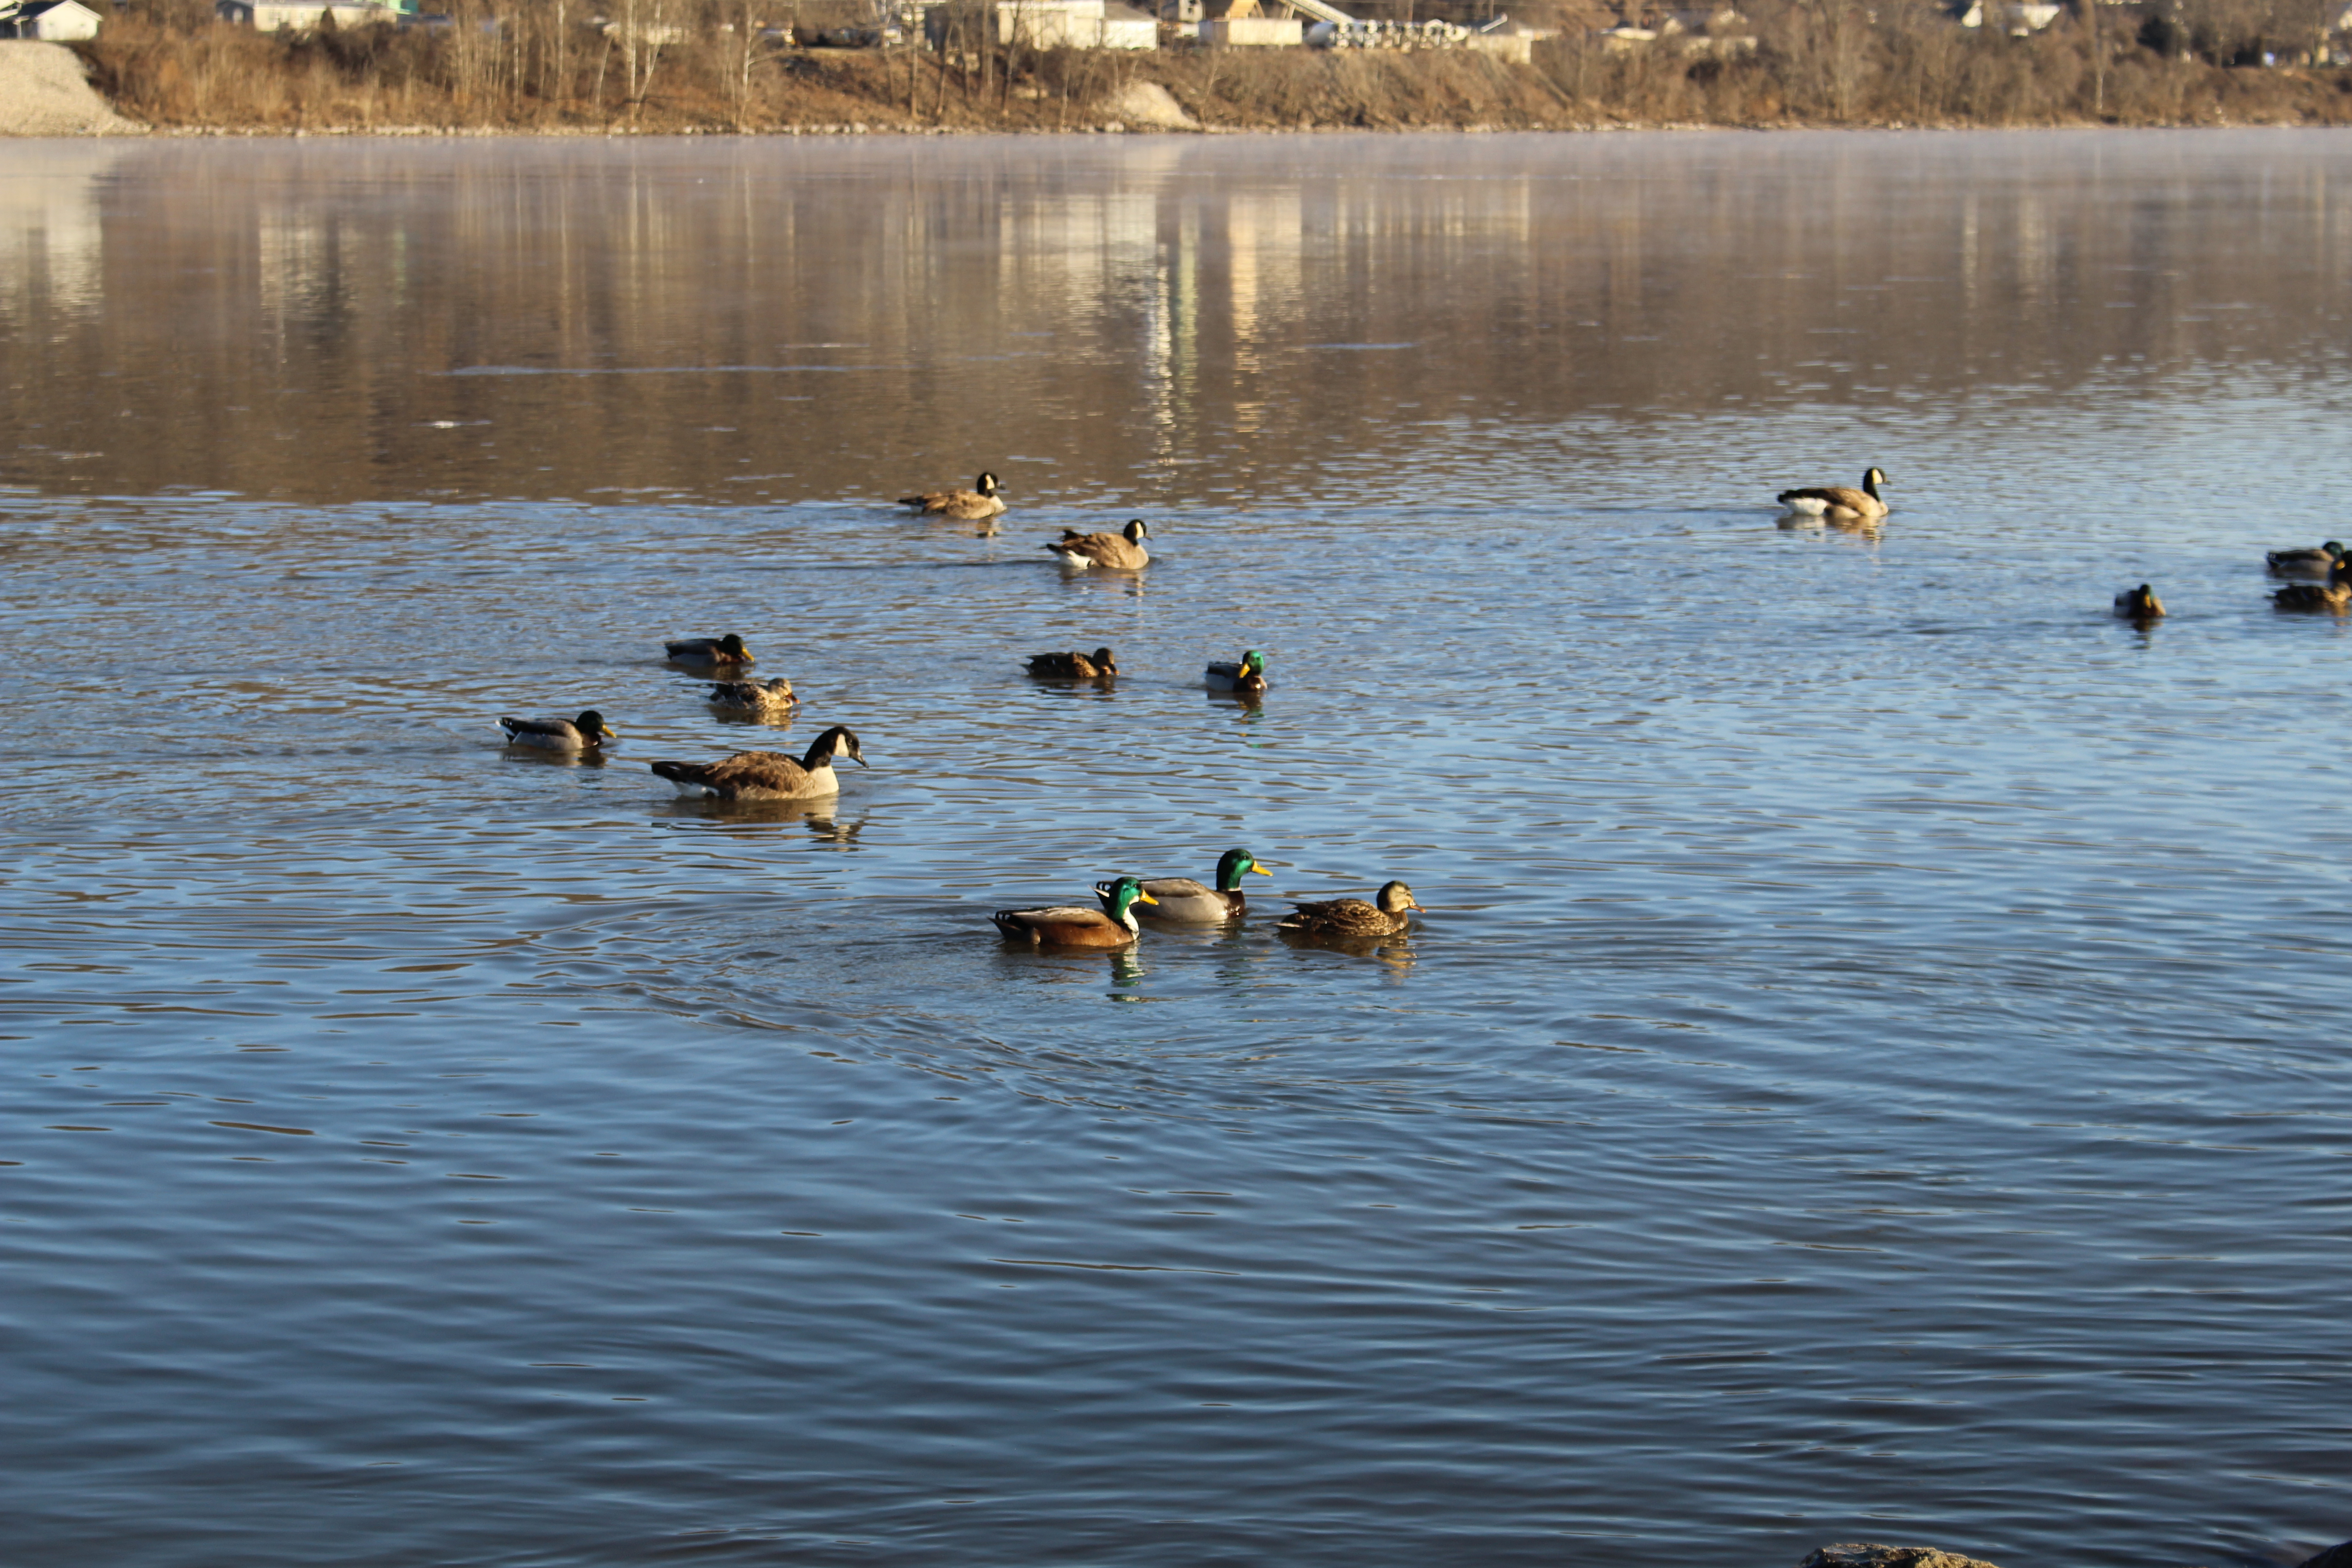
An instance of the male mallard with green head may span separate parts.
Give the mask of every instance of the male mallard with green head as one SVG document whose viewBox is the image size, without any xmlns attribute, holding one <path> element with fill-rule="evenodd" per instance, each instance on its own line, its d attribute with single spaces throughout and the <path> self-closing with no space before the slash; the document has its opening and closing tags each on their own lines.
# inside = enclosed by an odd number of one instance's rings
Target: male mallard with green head
<svg viewBox="0 0 2352 1568">
<path fill-rule="evenodd" d="M 1883 471 L 1874 466 L 1865 472 L 1860 489 L 1840 486 L 1801 488 L 1780 492 L 1775 499 L 1790 511 L 1838 521 L 1867 520 L 1885 516 L 1889 510 L 1880 495 L 1879 486 L 1888 482 Z"/>
<path fill-rule="evenodd" d="M 1234 848 L 1223 855 L 1216 869 L 1216 885 L 1213 888 L 1189 878 L 1152 879 L 1139 884 L 1155 906 L 1150 916 L 1159 921 L 1195 923 L 1221 923 L 1244 915 L 1246 905 L 1240 879 L 1246 871 L 1273 876 L 1270 869 L 1257 863 L 1246 849 Z M 1097 897 L 1109 909 L 1118 883 L 1107 881 L 1096 884 Z"/>
<path fill-rule="evenodd" d="M 1108 912 L 1076 905 L 995 911 L 991 918 L 1007 940 L 1025 941 L 1038 946 L 1096 948 L 1120 948 L 1133 944 L 1139 934 L 1133 906 L 1139 902 L 1148 905 L 1157 901 L 1133 876 L 1123 876 L 1105 884 L 1110 890 L 1104 900 Z"/>
<path fill-rule="evenodd" d="M 720 717 L 756 720 L 772 719 L 789 714 L 798 704 L 789 679 L 780 676 L 762 680 L 748 680 L 714 683 L 706 700 Z"/>
<path fill-rule="evenodd" d="M 1044 545 L 1067 566 L 1079 569 L 1099 567 L 1108 570 L 1135 570 L 1147 565 L 1150 558 L 1143 542 L 1150 531 L 1142 519 L 1133 519 L 1118 533 L 1080 533 L 1074 530 L 1065 530 L 1063 539 Z"/>
<path fill-rule="evenodd" d="M 756 661 L 739 635 L 730 633 L 722 637 L 671 640 L 666 643 L 667 658 L 670 662 L 691 667 L 747 666 Z"/>
<path fill-rule="evenodd" d="M 2329 541 L 2315 548 L 2273 551 L 2266 553 L 2267 569 L 2273 573 L 2286 575 L 2326 575 L 2346 554 L 2346 547 L 2340 542 Z"/>
<path fill-rule="evenodd" d="M 2326 584 L 2296 584 L 2280 588 L 2273 593 L 2273 605 L 2283 610 L 2341 612 L 2352 607 L 2352 556 L 2336 560 Z"/>
<path fill-rule="evenodd" d="M 588 709 L 571 721 L 555 718 L 520 719 L 504 716 L 497 721 L 509 745 L 560 752 L 577 752 L 599 749 L 606 740 L 618 740 L 618 732 L 608 726 L 600 712 Z"/>
<path fill-rule="evenodd" d="M 2168 612 L 2147 583 L 2116 595 L 2113 602 L 2114 613 L 2116 616 L 2138 622 L 2146 622 L 2164 617 Z"/>
<path fill-rule="evenodd" d="M 1421 909 L 1408 885 L 1393 879 L 1380 888 L 1374 903 L 1353 898 L 1297 904 L 1294 911 L 1276 923 L 1279 930 L 1312 936 L 1355 937 L 1392 935 L 1408 930 L 1408 911 Z"/>
<path fill-rule="evenodd" d="M 837 795 L 840 785 L 833 759 L 842 754 L 866 767 L 856 736 L 844 726 L 834 726 L 817 736 L 799 760 L 775 752 L 746 751 L 708 764 L 667 760 L 651 762 L 650 770 L 676 784 L 681 795 L 711 796 L 724 801 L 802 799 Z"/>
<path fill-rule="evenodd" d="M 973 490 L 953 489 L 900 497 L 898 503 L 912 508 L 920 515 L 962 521 L 983 521 L 1003 513 L 1007 509 L 999 495 L 999 480 L 992 472 L 983 471 L 977 478 Z"/>
<path fill-rule="evenodd" d="M 1116 676 L 1118 672 L 1112 650 L 1103 646 L 1089 655 L 1081 652 L 1045 653 L 1030 657 L 1026 664 L 1026 673 L 1032 677 L 1058 679 L 1095 679 Z"/>
<path fill-rule="evenodd" d="M 1207 689 L 1250 694 L 1263 693 L 1268 687 L 1264 671 L 1264 657 L 1257 649 L 1246 650 L 1239 663 L 1213 662 L 1206 667 L 1204 681 Z"/>
</svg>

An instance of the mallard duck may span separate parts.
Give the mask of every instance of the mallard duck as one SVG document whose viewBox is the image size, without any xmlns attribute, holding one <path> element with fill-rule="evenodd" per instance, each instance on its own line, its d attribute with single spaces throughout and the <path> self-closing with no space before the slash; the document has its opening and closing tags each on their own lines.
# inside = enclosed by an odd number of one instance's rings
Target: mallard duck
<svg viewBox="0 0 2352 1568">
<path fill-rule="evenodd" d="M 766 679 L 714 683 L 706 700 L 722 718 L 767 719 L 788 714 L 798 703 L 788 678 L 776 677 Z"/>
<path fill-rule="evenodd" d="M 2273 592 L 2273 604 L 2278 609 L 2339 612 L 2352 607 L 2352 556 L 2336 560 L 2326 584 L 2299 584 L 2287 585 Z"/>
<path fill-rule="evenodd" d="M 840 786 L 832 760 L 842 754 L 865 766 L 856 736 L 844 726 L 833 726 L 815 738 L 798 762 L 784 753 L 762 751 L 741 752 L 714 763 L 701 763 L 673 761 L 651 762 L 651 771 L 677 784 L 680 794 L 708 795 L 725 801 L 799 799 L 835 795 Z"/>
<path fill-rule="evenodd" d="M 1401 933 L 1408 928 L 1407 911 L 1421 909 L 1408 885 L 1393 879 L 1379 889 L 1375 904 L 1351 898 L 1318 902 L 1303 902 L 1277 923 L 1278 929 L 1307 935 L 1346 937 L 1379 936 Z"/>
<path fill-rule="evenodd" d="M 2168 612 L 2148 584 L 2117 595 L 2114 600 L 2114 612 L 2116 616 L 2137 621 L 2146 621 L 2164 617 Z"/>
<path fill-rule="evenodd" d="M 1239 663 L 1212 662 L 1205 668 L 1204 684 L 1209 690 L 1247 693 L 1261 693 L 1267 689 L 1262 652 L 1247 649 Z"/>
<path fill-rule="evenodd" d="M 1103 899 L 1108 913 L 1081 905 L 995 911 L 991 918 L 1008 940 L 1024 940 L 1036 945 L 1094 948 L 1119 948 L 1133 944 L 1140 932 L 1132 906 L 1157 902 L 1135 877 L 1123 876 L 1104 885 L 1110 890 Z"/>
<path fill-rule="evenodd" d="M 1149 553 L 1142 542 L 1150 531 L 1143 519 L 1133 519 L 1118 533 L 1079 533 L 1074 530 L 1065 530 L 1063 539 L 1043 546 L 1058 556 L 1065 565 L 1081 569 L 1097 566 L 1112 570 L 1133 570 L 1148 565 Z"/>
<path fill-rule="evenodd" d="M 666 643 L 667 656 L 670 662 L 695 667 L 747 666 L 755 662 L 755 658 L 748 649 L 740 636 L 730 633 L 722 637 L 673 640 Z"/>
<path fill-rule="evenodd" d="M 1156 919 L 1169 921 L 1221 923 L 1245 914 L 1245 898 L 1239 881 L 1244 873 L 1253 871 L 1272 877 L 1272 871 L 1257 863 L 1247 850 L 1237 848 L 1227 851 L 1221 858 L 1216 870 L 1216 886 L 1212 888 L 1188 877 L 1146 879 L 1140 885 L 1155 905 L 1152 915 Z M 1095 892 L 1108 910 L 1118 883 L 1108 881 L 1096 884 Z"/>
<path fill-rule="evenodd" d="M 2269 572 L 2284 574 L 2326 574 L 2346 553 L 2345 546 L 2340 542 L 2329 541 L 2315 548 L 2273 551 L 2266 553 L 2266 562 Z"/>
<path fill-rule="evenodd" d="M 502 717 L 497 721 L 510 745 L 562 752 L 573 752 L 598 749 L 605 740 L 618 740 L 617 731 L 610 728 L 598 711 L 589 709 L 570 721 L 556 718 L 523 719 Z"/>
<path fill-rule="evenodd" d="M 1088 655 L 1081 652 L 1045 653 L 1029 657 L 1025 670 L 1030 676 L 1047 679 L 1094 679 L 1115 676 L 1118 672 L 1112 650 L 1105 646 Z"/>
<path fill-rule="evenodd" d="M 1832 519 L 1872 519 L 1884 516 L 1889 510 L 1880 496 L 1878 486 L 1889 482 L 1882 470 L 1873 466 L 1863 477 L 1861 489 L 1839 486 L 1795 489 L 1780 492 L 1776 499 L 1784 507 L 1792 511 Z"/>
<path fill-rule="evenodd" d="M 973 490 L 953 489 L 901 497 L 898 503 L 913 508 L 919 514 L 963 521 L 983 521 L 1002 513 L 1007 509 L 999 496 L 1000 485 L 993 472 L 983 471 L 978 476 Z"/>
</svg>

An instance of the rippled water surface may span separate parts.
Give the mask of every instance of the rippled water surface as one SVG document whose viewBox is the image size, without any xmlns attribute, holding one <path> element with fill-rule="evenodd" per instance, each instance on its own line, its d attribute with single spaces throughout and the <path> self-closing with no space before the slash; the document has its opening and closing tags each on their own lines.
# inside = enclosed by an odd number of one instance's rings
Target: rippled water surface
<svg viewBox="0 0 2352 1568">
<path fill-rule="evenodd" d="M 2269 1564 L 2352 1532 L 2352 1126 L 2344 619 L 2273 612 L 2261 552 L 2351 530 L 2352 136 L 2217 134 L 19 145 L 0 174 L 0 694 L 6 710 L 0 956 L 0 1500 L 9 1563 L 1776 1564 L 1832 1539 L 1923 1540 L 2020 1565 Z M 999 943 L 990 910 L 1077 897 L 1112 871 L 1199 875 L 1238 843 L 1276 868 L 1234 930 L 1148 932 L 1132 953 L 1037 954 Z M 805 742 L 839 721 L 865 744 L 838 804 L 727 812 L 672 800 L 645 762 Z M 805 698 L 788 731 L 719 722 L 659 641 L 736 630 Z M 1416 934 L 1358 952 L 1286 945 L 1275 912 L 1394 876 L 1431 906 Z M 1881 465 L 1897 510 L 1877 533 L 1781 526 L 1771 494 Z M 505 752 L 491 720 L 598 707 L 625 736 L 601 766 Z M 1155 530 L 1141 575 L 1064 576 L 1039 543 L 1140 514 Z M 1013 503 L 999 532 L 908 520 L 888 500 L 991 468 Z M 1114 689 L 1030 683 L 1023 654 L 1113 645 Z M 1202 692 L 1200 668 L 1262 647 L 1275 689 L 1255 708 Z M 2107 602 L 2145 579 L 2174 614 L 2137 632 Z"/>
</svg>

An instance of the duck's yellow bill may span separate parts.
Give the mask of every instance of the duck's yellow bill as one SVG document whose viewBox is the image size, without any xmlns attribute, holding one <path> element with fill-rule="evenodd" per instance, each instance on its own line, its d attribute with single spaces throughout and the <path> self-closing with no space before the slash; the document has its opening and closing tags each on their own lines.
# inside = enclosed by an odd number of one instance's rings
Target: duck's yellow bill
<svg viewBox="0 0 2352 1568">
<path fill-rule="evenodd" d="M 1160 900 L 1146 891 L 1139 889 L 1138 900 L 1142 902 L 1149 904 L 1158 904 Z"/>
<path fill-rule="evenodd" d="M 1271 877 L 1275 874 L 1270 868 L 1262 865 L 1254 864 L 1249 868 L 1251 871 Z"/>
</svg>

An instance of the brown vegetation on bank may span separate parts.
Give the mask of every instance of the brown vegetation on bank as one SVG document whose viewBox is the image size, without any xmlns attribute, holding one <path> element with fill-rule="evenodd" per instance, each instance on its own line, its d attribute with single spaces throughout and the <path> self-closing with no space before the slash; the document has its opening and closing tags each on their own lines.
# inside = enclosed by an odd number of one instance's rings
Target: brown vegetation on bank
<svg viewBox="0 0 2352 1568">
<path fill-rule="evenodd" d="M 1580 26 L 1538 44 L 1530 66 L 1473 51 L 1163 50 L 1154 53 L 957 47 L 878 50 L 803 47 L 826 36 L 826 0 L 782 8 L 755 0 L 624 0 L 593 14 L 583 0 L 456 0 L 447 26 L 264 35 L 212 21 L 189 0 L 151 0 L 80 48 L 97 87 L 123 112 L 158 127 L 242 131 L 431 129 L 516 132 L 770 132 L 803 128 L 1078 130 L 1118 121 L 1131 85 L 1156 82 L 1208 129 L 1479 127 L 1536 130 L 1642 124 L 2000 126 L 2352 123 L 2352 70 L 2242 64 L 2274 44 L 2311 46 L 2310 0 L 2192 0 L 2145 17 L 2129 6 L 2085 5 L 2031 37 L 1958 26 L 1933 0 L 1752 0 L 1737 27 L 1755 47 L 1687 35 L 1613 49 Z"/>
</svg>

